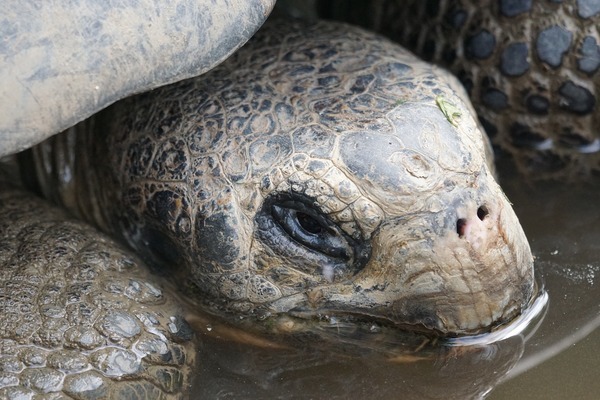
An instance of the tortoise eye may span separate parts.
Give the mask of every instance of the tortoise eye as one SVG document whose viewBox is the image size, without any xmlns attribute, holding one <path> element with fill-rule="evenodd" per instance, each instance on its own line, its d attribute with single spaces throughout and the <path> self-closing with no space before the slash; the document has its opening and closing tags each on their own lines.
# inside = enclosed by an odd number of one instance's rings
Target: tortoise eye
<svg viewBox="0 0 600 400">
<path fill-rule="evenodd" d="M 307 275 L 313 275 L 331 282 L 354 275 L 366 265 L 371 255 L 371 248 L 369 242 L 360 238 L 356 239 L 347 234 L 340 226 L 321 210 L 317 201 L 312 198 L 293 193 L 276 193 L 266 199 L 256 217 L 255 233 L 260 242 L 281 257 L 281 262 L 278 266 L 301 272 Z"/>
<path fill-rule="evenodd" d="M 348 261 L 352 256 L 352 249 L 344 236 L 333 222 L 330 221 L 318 211 L 310 209 L 304 204 L 292 202 L 272 204 L 272 212 L 273 218 L 294 241 L 312 250 L 319 252 L 328 256 Z"/>
<path fill-rule="evenodd" d="M 309 233 L 314 234 L 318 234 L 322 233 L 324 229 L 318 221 L 307 214 L 302 212 L 296 211 L 296 217 L 300 226 Z"/>
</svg>

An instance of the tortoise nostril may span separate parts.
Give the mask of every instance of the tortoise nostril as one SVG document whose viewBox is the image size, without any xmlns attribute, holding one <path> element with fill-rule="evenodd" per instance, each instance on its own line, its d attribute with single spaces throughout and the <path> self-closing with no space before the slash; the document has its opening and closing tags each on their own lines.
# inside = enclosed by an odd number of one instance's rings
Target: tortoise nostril
<svg viewBox="0 0 600 400">
<path fill-rule="evenodd" d="M 456 225 L 456 230 L 460 238 L 464 237 L 467 223 L 466 219 L 462 218 L 460 219 L 458 219 Z"/>
<path fill-rule="evenodd" d="M 489 215 L 489 212 L 486 206 L 480 206 L 477 210 L 477 214 L 478 218 L 482 221 Z"/>
</svg>

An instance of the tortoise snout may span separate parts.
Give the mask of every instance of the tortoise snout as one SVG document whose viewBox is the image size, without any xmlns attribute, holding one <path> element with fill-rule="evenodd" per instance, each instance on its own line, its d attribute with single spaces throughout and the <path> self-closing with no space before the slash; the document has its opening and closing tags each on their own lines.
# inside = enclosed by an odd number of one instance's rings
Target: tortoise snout
<svg viewBox="0 0 600 400">
<path fill-rule="evenodd" d="M 375 240 L 379 243 L 387 243 L 387 247 L 375 245 L 371 264 L 367 268 L 373 268 L 384 276 L 390 294 L 396 289 L 395 298 L 389 298 L 391 306 L 388 311 L 380 310 L 393 320 L 446 334 L 468 334 L 489 330 L 492 326 L 509 321 L 521 312 L 530 301 L 534 286 L 532 257 L 528 242 L 505 195 L 481 184 L 478 189 L 469 188 L 461 193 L 452 193 L 437 204 L 444 204 L 437 213 L 424 213 L 401 217 L 382 225 Z"/>
<path fill-rule="evenodd" d="M 468 236 L 473 225 L 477 226 L 479 225 L 479 221 L 484 222 L 489 215 L 489 211 L 486 205 L 482 205 L 477 208 L 476 213 L 476 218 L 470 216 L 467 218 L 459 218 L 456 225 L 457 229 L 457 233 L 460 237 L 464 237 Z"/>
<path fill-rule="evenodd" d="M 462 216 L 457 219 L 456 224 L 456 232 L 460 238 L 468 241 L 474 249 L 480 248 L 483 244 L 489 240 L 488 236 L 492 226 L 495 222 L 490 214 L 490 210 L 487 205 L 480 205 L 476 208 L 472 207 Z"/>
</svg>

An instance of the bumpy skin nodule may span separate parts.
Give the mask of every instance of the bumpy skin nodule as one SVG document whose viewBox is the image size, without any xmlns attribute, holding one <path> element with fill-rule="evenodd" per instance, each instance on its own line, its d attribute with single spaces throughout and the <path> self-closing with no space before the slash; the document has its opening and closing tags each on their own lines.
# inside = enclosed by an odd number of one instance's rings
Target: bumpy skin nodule
<svg viewBox="0 0 600 400">
<path fill-rule="evenodd" d="M 92 227 L 22 190 L 14 189 L 0 183 L 0 316 L 0 399 L 59 398 L 88 399 L 180 399 L 190 384 L 191 371 L 195 364 L 196 352 L 192 331 L 181 316 L 179 308 L 155 277 L 151 277 L 140 261 L 127 250 Z"/>
<path fill-rule="evenodd" d="M 120 235 L 149 260 L 163 260 L 163 266 L 179 265 L 177 275 L 193 283 L 216 312 L 267 319 L 283 315 L 306 317 L 321 315 L 381 320 L 408 329 L 451 335 L 483 332 L 514 317 L 528 304 L 533 290 L 532 256 L 519 222 L 486 163 L 486 143 L 457 80 L 446 72 L 422 62 L 398 46 L 378 36 L 344 25 L 321 23 L 309 26 L 287 22 L 272 22 L 224 64 L 204 76 L 123 101 L 78 129 L 78 135 L 59 138 L 36 149 L 42 190 L 112 233 Z"/>
<path fill-rule="evenodd" d="M 464 84 L 483 124 L 495 144 L 514 157 L 521 171 L 529 176 L 539 178 L 562 178 L 597 174 L 600 169 L 600 135 L 597 128 L 600 123 L 597 100 L 600 62 L 600 3 L 592 0 L 534 1 L 488 0 L 484 1 L 464 0 L 403 1 L 391 0 L 376 2 L 357 0 L 351 2 L 332 0 L 322 5 L 324 14 L 375 29 L 412 50 L 425 59 L 448 67 Z"/>
</svg>

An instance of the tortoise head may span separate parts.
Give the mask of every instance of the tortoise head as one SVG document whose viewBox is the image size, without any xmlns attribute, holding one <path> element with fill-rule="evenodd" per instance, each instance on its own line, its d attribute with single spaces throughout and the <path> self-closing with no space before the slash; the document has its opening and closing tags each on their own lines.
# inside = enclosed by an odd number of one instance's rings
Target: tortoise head
<svg viewBox="0 0 600 400">
<path fill-rule="evenodd" d="M 112 130 L 126 133 L 108 135 L 108 148 L 119 156 L 114 180 L 121 188 L 115 220 L 129 242 L 151 258 L 182 266 L 185 275 L 218 310 L 263 318 L 283 315 L 310 318 L 322 315 L 383 321 L 407 329 L 450 335 L 483 332 L 516 316 L 529 303 L 533 290 L 532 255 L 519 222 L 488 166 L 488 146 L 456 81 L 446 73 L 422 63 L 398 47 L 366 32 L 328 25 L 326 34 L 318 24 L 301 35 L 270 30 L 219 68 L 198 79 L 161 89 L 121 103 L 111 112 Z M 286 53 L 268 43 L 283 36 L 292 50 Z"/>
</svg>

